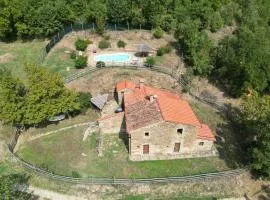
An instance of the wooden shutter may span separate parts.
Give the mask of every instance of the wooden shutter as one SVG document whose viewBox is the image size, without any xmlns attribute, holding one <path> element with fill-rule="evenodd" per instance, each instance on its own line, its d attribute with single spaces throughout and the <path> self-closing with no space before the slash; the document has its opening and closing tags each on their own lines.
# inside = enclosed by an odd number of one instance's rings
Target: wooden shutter
<svg viewBox="0 0 270 200">
<path fill-rule="evenodd" d="M 149 154 L 149 145 L 143 145 L 143 154 Z"/>
</svg>

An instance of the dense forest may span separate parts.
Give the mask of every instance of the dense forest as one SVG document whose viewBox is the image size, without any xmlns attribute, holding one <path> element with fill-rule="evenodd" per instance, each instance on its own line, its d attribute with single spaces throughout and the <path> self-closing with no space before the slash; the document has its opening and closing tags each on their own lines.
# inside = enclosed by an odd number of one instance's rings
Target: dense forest
<svg viewBox="0 0 270 200">
<path fill-rule="evenodd" d="M 270 91 L 270 36 L 269 32 L 270 18 L 269 12 L 270 8 L 270 2 L 266 0 L 150 0 L 42 0 L 38 1 L 32 0 L 0 0 L 0 38 L 15 37 L 22 38 L 44 37 L 49 36 L 62 29 L 65 24 L 76 23 L 95 23 L 99 31 L 103 33 L 105 25 L 109 23 L 114 23 L 128 25 L 135 27 L 160 28 L 168 32 L 174 33 L 179 42 L 181 50 L 184 54 L 186 61 L 196 75 L 208 76 L 214 82 L 220 83 L 224 89 L 231 95 L 237 97 L 249 90 L 255 90 L 262 94 Z M 217 47 L 207 36 L 206 29 L 215 32 L 226 25 L 229 26 L 238 26 L 233 35 L 226 38 L 221 41 Z"/>
<path fill-rule="evenodd" d="M 160 29 L 174 35 L 178 42 L 177 46 L 184 56 L 185 60 L 189 67 L 188 73 L 208 77 L 212 82 L 218 85 L 231 96 L 238 97 L 248 92 L 253 94 L 252 98 L 245 98 L 241 107 L 242 111 L 241 122 L 247 135 L 257 138 L 250 144 L 250 159 L 255 170 L 266 176 L 270 176 L 270 144 L 270 127 L 270 103 L 269 99 L 270 83 L 270 0 L 264 0 L 38 0 L 0 0 L 0 38 L 4 39 L 17 37 L 19 39 L 39 38 L 50 36 L 63 28 L 65 24 L 78 23 L 95 23 L 100 34 L 104 33 L 105 25 L 111 23 L 121 24 L 152 29 Z M 217 44 L 209 39 L 207 32 L 216 32 L 225 26 L 234 26 L 235 30 L 232 35 L 226 36 Z"/>
</svg>

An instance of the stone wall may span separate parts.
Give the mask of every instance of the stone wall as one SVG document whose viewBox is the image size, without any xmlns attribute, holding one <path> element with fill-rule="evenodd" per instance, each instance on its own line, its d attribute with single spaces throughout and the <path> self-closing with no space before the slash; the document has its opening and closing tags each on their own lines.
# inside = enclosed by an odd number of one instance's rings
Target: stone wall
<svg viewBox="0 0 270 200">
<path fill-rule="evenodd" d="M 124 112 L 120 112 L 122 113 L 118 113 L 103 117 L 103 118 L 98 119 L 99 128 L 100 128 L 103 134 L 119 134 L 121 132 L 125 132 L 124 114 Z"/>
<path fill-rule="evenodd" d="M 196 139 L 198 128 L 193 126 L 186 125 L 180 124 L 176 124 L 168 122 L 161 122 L 152 125 L 135 130 L 130 133 L 130 160 L 144 160 L 167 159 L 174 159 L 182 157 L 185 155 L 189 155 L 189 157 L 194 157 L 196 153 L 199 157 L 203 157 L 202 152 L 208 152 L 207 155 L 211 154 L 213 143 L 212 141 L 202 140 Z M 143 145 L 149 145 L 149 154 L 143 154 Z M 180 147 L 179 152 L 175 152 L 175 143 L 180 143 Z M 181 128 L 183 131 L 181 134 L 176 131 Z M 203 145 L 199 145 L 201 141 L 204 142 Z M 146 137 L 145 133 L 150 134 Z M 190 155 L 193 154 L 193 156 Z"/>
</svg>

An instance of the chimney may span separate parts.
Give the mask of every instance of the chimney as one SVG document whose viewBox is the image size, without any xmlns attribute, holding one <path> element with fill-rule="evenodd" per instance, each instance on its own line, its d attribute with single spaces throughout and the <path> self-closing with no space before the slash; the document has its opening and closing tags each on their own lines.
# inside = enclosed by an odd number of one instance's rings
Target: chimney
<svg viewBox="0 0 270 200">
<path fill-rule="evenodd" d="M 157 98 L 157 95 L 150 95 L 149 98 L 150 102 L 154 102 Z"/>
<path fill-rule="evenodd" d="M 140 89 L 144 88 L 144 80 L 140 80 L 139 83 L 139 87 Z"/>
</svg>

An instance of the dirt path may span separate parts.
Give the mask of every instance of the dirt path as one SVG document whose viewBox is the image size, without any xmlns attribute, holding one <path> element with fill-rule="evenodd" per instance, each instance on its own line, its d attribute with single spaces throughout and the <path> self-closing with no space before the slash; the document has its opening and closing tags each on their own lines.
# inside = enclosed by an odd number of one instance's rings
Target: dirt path
<svg viewBox="0 0 270 200">
<path fill-rule="evenodd" d="M 68 195 L 63 194 L 52 191 L 47 190 L 31 186 L 29 186 L 28 191 L 28 192 L 38 196 L 42 199 L 59 200 L 88 200 L 84 198 L 76 196 Z"/>
</svg>

